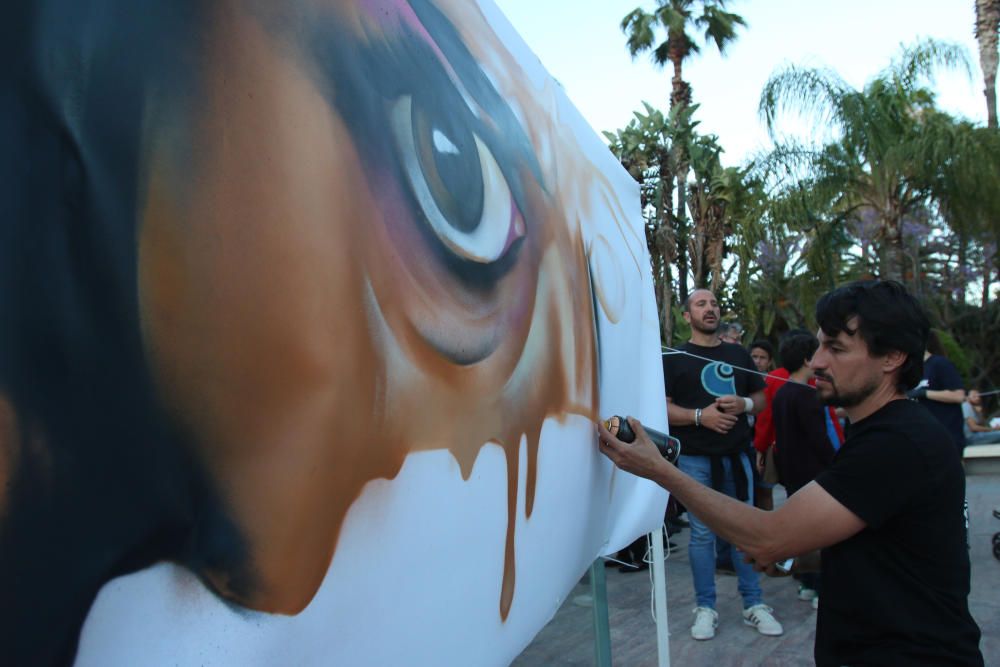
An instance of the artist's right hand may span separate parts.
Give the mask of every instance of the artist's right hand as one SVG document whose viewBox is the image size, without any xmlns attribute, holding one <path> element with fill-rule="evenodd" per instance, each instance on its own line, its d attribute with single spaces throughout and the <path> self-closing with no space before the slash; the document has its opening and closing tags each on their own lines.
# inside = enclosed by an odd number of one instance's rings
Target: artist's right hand
<svg viewBox="0 0 1000 667">
<path fill-rule="evenodd" d="M 702 426 L 721 434 L 725 434 L 729 432 L 737 422 L 737 416 L 729 414 L 719 411 L 718 407 L 714 403 L 702 409 L 701 418 L 701 422 Z"/>
</svg>

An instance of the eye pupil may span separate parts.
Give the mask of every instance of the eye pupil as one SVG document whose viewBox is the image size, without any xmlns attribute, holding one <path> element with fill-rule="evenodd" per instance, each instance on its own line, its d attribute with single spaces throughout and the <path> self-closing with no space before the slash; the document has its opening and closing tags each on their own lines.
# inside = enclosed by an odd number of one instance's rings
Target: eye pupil
<svg viewBox="0 0 1000 667">
<path fill-rule="evenodd" d="M 422 104 L 414 104 L 412 108 L 413 131 L 419 162 L 431 193 L 447 223 L 463 233 L 472 233 L 483 219 L 484 186 L 479 153 L 472 131 L 463 124 L 451 122 L 447 113 L 438 114 L 432 120 Z"/>
</svg>

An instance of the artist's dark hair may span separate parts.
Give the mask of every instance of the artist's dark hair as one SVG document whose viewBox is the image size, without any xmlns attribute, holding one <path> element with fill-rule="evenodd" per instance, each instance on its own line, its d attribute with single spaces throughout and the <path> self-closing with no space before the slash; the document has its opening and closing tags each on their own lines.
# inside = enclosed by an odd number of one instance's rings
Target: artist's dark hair
<svg viewBox="0 0 1000 667">
<path fill-rule="evenodd" d="M 842 331 L 852 336 L 858 333 L 865 342 L 871 355 L 882 355 L 894 350 L 908 355 L 897 376 L 896 387 L 901 392 L 913 387 L 921 380 L 923 372 L 923 358 L 930 329 L 928 317 L 916 299 L 898 282 L 885 280 L 856 281 L 821 296 L 816 306 L 816 319 L 822 331 L 828 336 L 836 336 Z M 851 329 L 847 323 L 853 317 L 857 317 L 857 329 Z"/>
<path fill-rule="evenodd" d="M 760 348 L 766 352 L 773 361 L 775 357 L 773 346 L 768 340 L 763 339 L 759 339 L 752 342 L 748 347 L 748 351 L 751 351 L 756 348 Z"/>
<path fill-rule="evenodd" d="M 780 354 L 782 361 L 782 366 L 791 373 L 798 371 L 811 358 L 818 348 L 819 344 L 815 335 L 807 332 L 795 332 L 783 338 L 780 345 Z"/>
</svg>

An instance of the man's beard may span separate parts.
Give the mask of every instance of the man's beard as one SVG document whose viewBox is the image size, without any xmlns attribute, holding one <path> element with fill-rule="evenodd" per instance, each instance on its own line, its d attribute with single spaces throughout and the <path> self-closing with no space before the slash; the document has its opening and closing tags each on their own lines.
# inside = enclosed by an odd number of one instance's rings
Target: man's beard
<svg viewBox="0 0 1000 667">
<path fill-rule="evenodd" d="M 704 334 L 712 334 L 717 332 L 719 325 L 719 321 L 715 320 L 712 324 L 707 324 L 702 321 L 692 320 L 691 325 L 694 330 Z"/>
<path fill-rule="evenodd" d="M 826 395 L 821 391 L 817 390 L 819 400 L 822 405 L 837 407 L 850 408 L 858 405 L 874 393 L 878 387 L 878 382 L 874 380 L 856 390 L 842 393 L 837 389 L 832 379 L 825 375 L 816 373 L 816 376 L 825 380 L 832 391 L 830 395 Z"/>
</svg>

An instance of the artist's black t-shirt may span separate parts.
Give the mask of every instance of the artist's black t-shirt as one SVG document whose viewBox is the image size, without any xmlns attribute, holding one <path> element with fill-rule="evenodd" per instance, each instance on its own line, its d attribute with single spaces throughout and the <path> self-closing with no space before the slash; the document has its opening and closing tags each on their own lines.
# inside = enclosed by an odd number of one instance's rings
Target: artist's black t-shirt
<svg viewBox="0 0 1000 667">
<path fill-rule="evenodd" d="M 964 384 L 959 372 L 952 362 L 945 357 L 937 355 L 932 355 L 925 360 L 923 377 L 929 390 L 950 390 L 963 389 Z M 964 422 L 961 409 L 961 404 L 945 403 L 924 398 L 918 401 L 923 405 L 944 425 L 956 446 L 961 450 L 965 445 Z"/>
<path fill-rule="evenodd" d="M 742 370 L 755 368 L 748 352 L 739 345 L 724 342 L 714 347 L 703 347 L 689 342 L 681 346 L 681 350 L 710 360 L 699 359 L 685 354 L 674 353 L 664 355 L 663 362 L 666 395 L 678 406 L 691 409 L 704 408 L 713 403 L 717 397 L 732 395 L 745 397 L 764 388 L 765 384 L 762 376 Z M 683 455 L 728 455 L 744 450 L 751 439 L 750 428 L 745 414 L 740 414 L 736 425 L 725 435 L 706 428 L 692 425 L 671 427 L 671 434 L 681 440 Z"/>
<path fill-rule="evenodd" d="M 895 400 L 849 428 L 846 441 L 835 457 L 833 465 L 817 477 L 816 482 L 867 525 L 861 532 L 822 551 L 822 594 L 817 624 L 815 654 L 817 665 L 984 665 L 978 646 L 981 632 L 969 612 L 970 568 L 964 512 L 965 480 L 960 460 L 942 425 L 914 401 Z"/>
</svg>

